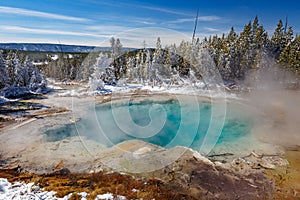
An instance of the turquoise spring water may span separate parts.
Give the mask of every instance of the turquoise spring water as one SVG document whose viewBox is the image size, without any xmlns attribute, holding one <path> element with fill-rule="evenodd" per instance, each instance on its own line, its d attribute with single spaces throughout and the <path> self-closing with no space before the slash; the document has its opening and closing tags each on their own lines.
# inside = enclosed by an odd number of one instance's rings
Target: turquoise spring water
<svg viewBox="0 0 300 200">
<path fill-rule="evenodd" d="M 58 128 L 47 130 L 44 136 L 46 141 L 50 142 L 57 141 L 70 137 L 79 135 L 106 145 L 111 146 L 127 140 L 138 139 L 167 148 L 179 145 L 189 147 L 195 150 L 199 150 L 203 142 L 209 128 L 213 120 L 224 120 L 220 135 L 217 140 L 216 146 L 221 144 L 236 141 L 249 135 L 252 125 L 251 121 L 246 117 L 237 109 L 227 108 L 226 115 L 218 116 L 212 116 L 212 104 L 208 102 L 201 102 L 199 105 L 199 110 L 191 108 L 188 112 L 181 112 L 184 106 L 189 106 L 189 104 L 181 104 L 176 100 L 170 100 L 166 101 L 144 101 L 133 103 L 129 103 L 129 105 L 119 104 L 114 104 L 115 112 L 120 119 L 127 117 L 123 112 L 123 108 L 128 108 L 132 120 L 137 126 L 146 127 L 151 121 L 151 117 L 148 110 L 152 108 L 153 114 L 153 118 L 158 117 L 161 122 L 160 116 L 167 117 L 161 128 L 149 137 L 144 137 L 143 133 L 141 133 L 141 129 L 137 129 L 129 124 L 125 129 L 121 127 L 115 122 L 110 103 L 98 105 L 90 109 L 88 116 L 73 124 L 68 124 Z M 126 130 L 130 130 L 130 134 L 126 134 Z M 200 120 L 196 116 L 200 115 Z"/>
</svg>

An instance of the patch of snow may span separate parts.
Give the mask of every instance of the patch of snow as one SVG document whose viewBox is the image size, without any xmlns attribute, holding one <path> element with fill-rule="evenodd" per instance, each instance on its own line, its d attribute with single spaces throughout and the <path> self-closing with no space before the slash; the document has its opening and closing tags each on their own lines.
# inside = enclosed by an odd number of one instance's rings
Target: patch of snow
<svg viewBox="0 0 300 200">
<path fill-rule="evenodd" d="M 87 196 L 89 196 L 89 194 L 85 192 L 82 192 L 77 194 L 80 195 L 81 195 L 82 199 L 81 197 L 81 200 L 87 200 Z"/>
<path fill-rule="evenodd" d="M 105 193 L 107 194 L 97 195 L 96 200 L 115 200 L 114 196 L 112 195 L 114 194 L 109 193 Z M 119 195 L 118 194 L 116 199 L 119 200 L 126 200 L 126 197 Z"/>
<path fill-rule="evenodd" d="M 236 94 L 227 93 L 223 91 L 220 85 L 216 90 L 212 89 L 207 89 L 199 87 L 184 86 L 154 86 L 138 84 L 127 84 L 122 86 L 118 85 L 114 86 L 110 85 L 104 85 L 101 89 L 93 90 L 85 88 L 81 88 L 74 90 L 70 90 L 63 93 L 58 94 L 58 96 L 65 97 L 80 97 L 85 96 L 104 95 L 114 93 L 114 94 L 123 93 L 131 93 L 137 90 L 145 90 L 151 93 L 159 93 L 180 94 L 195 95 L 199 96 L 217 98 L 221 98 L 240 99 Z"/>
<path fill-rule="evenodd" d="M 69 199 L 69 195 L 63 198 L 56 198 L 55 195 L 56 192 L 52 191 L 42 191 L 39 187 L 34 185 L 34 183 L 27 183 L 29 184 L 24 183 L 16 182 L 12 184 L 6 179 L 2 178 L 0 178 L 0 199 L 27 199 L 38 200 L 42 199 L 57 200 L 65 200 Z"/>
<path fill-rule="evenodd" d="M 12 102 L 20 100 L 21 99 L 10 99 L 3 97 L 5 96 L 0 96 L 0 104 L 7 102 Z"/>
<path fill-rule="evenodd" d="M 58 55 L 54 54 L 56 55 L 51 55 L 51 60 L 55 60 L 54 61 L 58 59 Z"/>
<path fill-rule="evenodd" d="M 4 178 L 0 178 L 0 199 L 6 200 L 10 199 L 27 200 L 42 200 L 40 199 L 47 200 L 67 200 L 71 198 L 72 194 L 73 193 L 71 193 L 67 195 L 62 198 L 59 198 L 55 197 L 56 192 L 54 191 L 45 191 L 38 186 L 34 185 L 34 183 L 29 183 L 27 184 L 23 182 L 16 182 L 12 184 L 8 180 Z M 126 196 L 117 195 L 117 198 L 114 198 L 114 195 L 110 193 L 106 193 L 106 194 L 97 195 L 96 200 L 126 200 Z M 89 195 L 89 194 L 85 192 L 82 192 L 77 194 L 81 196 L 81 200 L 86 200 Z"/>
<path fill-rule="evenodd" d="M 134 188 L 133 190 L 132 188 L 132 192 L 136 193 L 136 192 L 140 191 Z"/>
<path fill-rule="evenodd" d="M 50 89 L 57 90 L 61 90 L 62 88 L 58 86 L 52 85 L 51 85 L 46 86 Z"/>
<path fill-rule="evenodd" d="M 43 62 L 33 62 L 31 63 L 35 66 L 40 66 L 46 64 Z"/>
</svg>

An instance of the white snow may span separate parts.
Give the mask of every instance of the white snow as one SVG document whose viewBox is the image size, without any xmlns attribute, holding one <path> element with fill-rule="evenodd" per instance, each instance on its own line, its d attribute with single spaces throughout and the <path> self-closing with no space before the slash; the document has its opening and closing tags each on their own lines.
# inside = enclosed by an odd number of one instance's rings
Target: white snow
<svg viewBox="0 0 300 200">
<path fill-rule="evenodd" d="M 198 89 L 194 89 L 190 87 L 180 86 L 167 87 L 161 86 L 145 86 L 137 84 L 129 84 L 125 86 L 117 86 L 105 85 L 103 89 L 94 91 L 88 90 L 90 91 L 82 90 L 84 89 L 73 90 L 67 91 L 63 93 L 59 93 L 58 96 L 65 97 L 71 96 L 76 97 L 88 96 L 99 95 L 112 94 L 110 93 L 116 94 L 120 93 L 121 94 L 128 93 L 132 93 L 136 91 L 137 90 L 143 90 L 147 91 L 152 94 L 159 93 L 178 94 L 195 95 L 199 96 L 216 98 L 220 98 L 239 99 L 239 98 L 236 94 L 232 93 L 227 93 L 221 89 L 220 90 Z"/>
<path fill-rule="evenodd" d="M 81 200 L 86 200 L 88 195 L 89 195 L 89 194 L 85 192 L 82 192 L 77 194 L 81 195 L 82 199 L 81 197 Z"/>
<path fill-rule="evenodd" d="M 115 200 L 114 196 L 112 195 L 114 194 L 108 193 L 107 194 L 97 195 L 96 200 Z M 126 197 L 119 195 L 118 194 L 116 199 L 119 200 L 126 200 Z"/>
<path fill-rule="evenodd" d="M 4 178 L 0 178 L 0 199 L 27 199 L 38 200 L 42 199 L 53 200 L 66 200 L 70 197 L 67 196 L 63 198 L 56 198 L 55 195 L 56 192 L 52 191 L 44 191 L 37 186 L 34 185 L 34 183 L 27 183 L 29 184 L 24 183 L 16 182 L 12 184 L 5 179 Z"/>
<path fill-rule="evenodd" d="M 18 182 L 10 183 L 7 179 L 3 178 L 0 178 L 0 200 L 7 200 L 11 199 L 22 200 L 42 200 L 40 199 L 47 200 L 67 200 L 71 198 L 72 194 L 69 194 L 63 197 L 64 198 L 59 198 L 55 197 L 56 192 L 54 191 L 45 191 L 38 186 L 33 183 L 29 183 L 27 184 L 23 182 Z M 110 193 L 106 193 L 106 194 L 97 195 L 96 199 L 94 200 L 126 200 L 126 197 L 117 194 L 117 198 L 114 198 L 114 195 Z M 81 200 L 86 200 L 89 194 L 85 192 L 82 192 L 77 194 L 81 195 Z"/>
<path fill-rule="evenodd" d="M 57 90 L 62 90 L 62 87 L 57 86 L 53 85 L 48 85 L 46 86 L 50 89 Z"/>
<path fill-rule="evenodd" d="M 58 55 L 54 54 L 56 55 L 51 55 L 51 60 L 55 60 L 54 61 L 58 59 Z"/>
<path fill-rule="evenodd" d="M 132 188 L 132 192 L 138 192 L 140 190 L 138 190 L 134 188 L 133 190 Z"/>
<path fill-rule="evenodd" d="M 19 101 L 18 100 L 20 99 L 10 99 L 3 97 L 5 96 L 0 96 L 0 104 L 7 102 Z"/>
<path fill-rule="evenodd" d="M 31 63 L 35 66 L 40 66 L 46 64 L 43 62 L 33 62 Z"/>
</svg>

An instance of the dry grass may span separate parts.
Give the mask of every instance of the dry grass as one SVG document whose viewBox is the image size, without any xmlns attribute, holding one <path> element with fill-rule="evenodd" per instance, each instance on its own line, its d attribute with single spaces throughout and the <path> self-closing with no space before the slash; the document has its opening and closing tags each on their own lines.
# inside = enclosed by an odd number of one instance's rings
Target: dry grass
<svg viewBox="0 0 300 200">
<path fill-rule="evenodd" d="M 143 180 L 134 178 L 128 175 L 124 175 L 117 173 L 107 173 L 103 172 L 91 174 L 77 174 L 59 175 L 55 174 L 39 175 L 34 174 L 18 173 L 12 170 L 10 171 L 0 171 L 0 177 L 7 178 L 11 182 L 17 181 L 32 182 L 49 191 L 56 191 L 56 197 L 62 197 L 73 192 L 71 199 L 80 199 L 81 196 L 76 193 L 85 192 L 89 193 L 88 199 L 95 199 L 98 194 L 111 193 L 115 195 L 120 195 L 124 196 L 128 199 L 158 199 L 162 200 L 177 199 L 193 199 L 192 197 L 182 194 L 178 191 L 174 191 L 166 184 L 156 179 Z"/>
</svg>

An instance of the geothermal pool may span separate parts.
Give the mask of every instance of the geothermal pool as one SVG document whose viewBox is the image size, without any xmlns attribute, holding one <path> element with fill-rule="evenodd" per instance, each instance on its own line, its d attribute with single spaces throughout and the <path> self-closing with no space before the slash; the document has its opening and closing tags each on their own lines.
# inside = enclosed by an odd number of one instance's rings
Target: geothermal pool
<svg viewBox="0 0 300 200">
<path fill-rule="evenodd" d="M 53 142 L 76 136 L 86 139 L 95 141 L 110 147 L 124 141 L 137 139 L 166 148 L 170 148 L 176 146 L 183 146 L 191 148 L 203 154 L 205 147 L 219 149 L 226 145 L 236 146 L 236 144 L 249 143 L 254 140 L 251 131 L 254 121 L 247 113 L 243 107 L 226 103 L 221 106 L 208 101 L 197 100 L 197 105 L 188 101 L 182 101 L 177 99 L 159 100 L 145 100 L 121 102 L 112 102 L 90 106 L 87 111 L 87 115 L 77 122 L 68 124 L 48 130 L 44 132 L 44 140 L 47 142 Z"/>
</svg>

